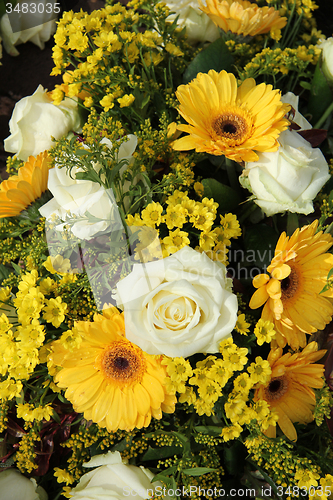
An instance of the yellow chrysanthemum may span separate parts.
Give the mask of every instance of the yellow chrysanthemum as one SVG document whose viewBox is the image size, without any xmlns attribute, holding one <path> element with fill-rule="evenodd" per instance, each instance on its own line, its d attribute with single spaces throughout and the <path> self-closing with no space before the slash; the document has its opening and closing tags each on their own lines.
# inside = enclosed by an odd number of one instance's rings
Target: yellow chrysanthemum
<svg viewBox="0 0 333 500">
<path fill-rule="evenodd" d="M 287 17 L 280 17 L 279 11 L 267 6 L 260 8 L 257 4 L 244 0 L 206 0 L 206 6 L 199 0 L 200 9 L 209 16 L 214 23 L 225 32 L 231 31 L 233 33 L 245 36 L 249 35 L 252 36 L 267 33 L 271 30 L 275 31 L 281 29 L 287 24 Z"/>
<path fill-rule="evenodd" d="M 267 269 L 270 274 L 261 274 L 256 276 L 252 283 L 257 290 L 253 295 L 249 304 L 252 310 L 265 304 L 261 316 L 263 320 L 273 322 L 277 333 L 274 340 L 281 348 L 287 343 L 295 350 L 306 345 L 306 333 L 311 333 L 324 328 L 331 320 L 333 315 L 332 288 L 322 293 L 321 292 L 327 280 L 328 273 L 333 266 L 333 254 L 325 253 L 332 246 L 333 240 L 331 236 L 320 231 L 316 233 L 318 223 L 317 219 L 312 224 L 296 230 L 290 238 L 282 232 L 277 244 L 274 257 Z"/>
<path fill-rule="evenodd" d="M 174 395 L 167 392 L 165 382 L 167 376 L 166 367 L 161 364 L 163 357 L 148 355 L 137 346 L 125 338 L 125 327 L 123 315 L 118 313 L 108 317 L 96 315 L 93 322 L 77 322 L 75 326 L 82 337 L 82 341 L 77 349 L 70 351 L 65 348 L 59 340 L 53 343 L 53 352 L 50 358 L 53 363 L 62 368 L 56 376 L 55 381 L 59 387 L 66 389 L 65 396 L 73 405 L 75 412 L 83 413 L 85 418 L 96 423 L 101 427 L 106 427 L 109 432 L 114 432 L 118 429 L 129 431 L 135 428 L 140 428 L 148 426 L 152 417 L 162 419 L 162 412 L 173 413 L 176 400 Z"/>
<path fill-rule="evenodd" d="M 267 359 L 272 369 L 271 377 L 268 382 L 259 386 L 255 392 L 254 401 L 265 400 L 278 415 L 278 424 L 284 434 L 291 440 L 296 441 L 297 435 L 293 422 L 305 424 L 313 421 L 313 410 L 315 406 L 315 395 L 312 388 L 321 388 L 324 382 L 322 377 L 324 372 L 324 364 L 314 364 L 325 354 L 325 350 L 317 351 L 318 347 L 316 342 L 310 342 L 302 352 L 293 354 L 289 353 L 282 355 L 282 348 L 272 349 Z M 266 432 L 269 437 L 275 437 L 276 431 L 276 427 L 270 426 Z"/>
<path fill-rule="evenodd" d="M 219 73 L 211 69 L 208 74 L 200 73 L 189 84 L 179 86 L 176 93 L 177 97 L 180 102 L 179 112 L 188 124 L 178 125 L 178 129 L 189 134 L 173 142 L 173 148 L 180 151 L 194 149 L 198 152 L 206 152 L 216 156 L 223 155 L 235 161 L 258 161 L 258 154 L 254 151 L 265 152 L 270 152 L 278 150 L 278 143 L 277 139 L 281 131 L 285 130 L 290 122 L 283 117 L 291 107 L 281 102 L 280 90 L 273 90 L 272 86 L 264 83 L 256 85 L 255 80 L 251 78 L 244 80 L 238 88 L 237 81 L 234 75 L 223 70 Z"/>
<path fill-rule="evenodd" d="M 18 174 L 10 177 L 1 183 L 0 188 L 0 218 L 15 216 L 19 214 L 33 202 L 42 195 L 43 192 L 47 190 L 48 175 L 50 160 L 46 151 L 36 157 L 30 156 L 23 166 L 18 170 Z"/>
</svg>

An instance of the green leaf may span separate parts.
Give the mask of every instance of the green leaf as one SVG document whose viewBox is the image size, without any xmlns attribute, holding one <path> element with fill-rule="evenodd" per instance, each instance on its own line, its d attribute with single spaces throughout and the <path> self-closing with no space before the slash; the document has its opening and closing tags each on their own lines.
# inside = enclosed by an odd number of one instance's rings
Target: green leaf
<svg viewBox="0 0 333 500">
<path fill-rule="evenodd" d="M 288 212 L 287 219 L 287 227 L 286 232 L 288 236 L 291 236 L 299 226 L 298 215 L 295 213 Z"/>
<path fill-rule="evenodd" d="M 116 174 L 118 174 L 122 167 L 123 167 L 124 163 L 123 161 L 122 161 L 117 164 L 117 165 L 112 168 L 111 175 L 109 179 L 110 184 L 112 187 L 112 184 L 115 178 Z"/>
<path fill-rule="evenodd" d="M 244 241 L 246 249 L 246 253 L 245 260 L 248 265 L 257 266 L 262 269 L 269 265 L 273 257 L 276 244 L 278 239 L 278 235 L 273 228 L 263 223 L 262 223 L 247 227 L 244 237 Z"/>
<path fill-rule="evenodd" d="M 218 470 L 214 468 L 202 467 L 195 467 L 197 468 L 182 469 L 182 473 L 186 474 L 184 475 L 195 476 L 200 476 L 207 473 L 212 472 Z"/>
<path fill-rule="evenodd" d="M 236 476 L 243 472 L 243 464 L 245 460 L 247 453 L 245 446 L 239 441 L 235 441 L 231 447 L 224 447 L 224 461 L 226 468 L 231 475 Z"/>
<path fill-rule="evenodd" d="M 132 437 L 130 437 L 130 440 L 129 440 L 125 438 L 123 439 L 118 443 L 112 447 L 112 451 L 117 451 L 121 452 L 125 450 L 131 443 L 132 441 Z"/>
<path fill-rule="evenodd" d="M 52 415 L 53 420 L 59 424 L 59 425 L 61 424 L 61 420 L 59 416 L 55 411 L 54 409 Z"/>
<path fill-rule="evenodd" d="M 150 100 L 150 96 L 148 93 L 142 100 L 139 107 L 141 108 L 139 109 L 143 109 L 149 102 Z"/>
<path fill-rule="evenodd" d="M 2 264 L 0 264 L 0 283 L 10 275 L 11 271 L 11 270 L 7 268 L 7 267 Z"/>
<path fill-rule="evenodd" d="M 13 262 L 11 262 L 11 264 L 13 268 L 17 275 L 20 275 L 22 271 L 22 268 L 20 266 Z"/>
<path fill-rule="evenodd" d="M 320 61 L 318 61 L 314 74 L 311 86 L 310 94 L 308 100 L 308 112 L 312 115 L 312 119 L 310 120 L 313 125 L 319 120 L 326 110 L 331 103 L 333 98 L 332 93 L 327 81 L 320 68 Z"/>
<path fill-rule="evenodd" d="M 177 466 L 173 466 L 166 469 L 155 476 L 154 477 L 151 482 L 159 481 L 160 480 L 164 482 L 162 483 L 167 483 L 168 475 L 172 474 L 177 471 Z M 174 479 L 173 476 L 172 478 Z"/>
<path fill-rule="evenodd" d="M 239 194 L 235 190 L 228 186 L 221 183 L 216 180 L 211 178 L 201 180 L 204 187 L 204 196 L 209 198 L 213 198 L 219 205 L 219 212 L 223 213 L 226 212 L 230 212 L 236 208 L 242 200 Z"/>
<path fill-rule="evenodd" d="M 215 41 L 216 42 L 210 44 L 207 48 L 203 49 L 193 60 L 188 67 L 183 76 L 184 83 L 187 83 L 196 77 L 199 72 L 206 73 L 212 69 L 218 72 L 225 70 L 230 72 L 234 63 L 234 59 L 224 41 L 220 38 Z"/>
<path fill-rule="evenodd" d="M 161 458 L 167 458 L 176 455 L 180 454 L 183 452 L 183 448 L 178 446 L 166 446 L 162 448 L 154 448 L 150 447 L 144 455 L 142 460 L 157 460 Z"/>
<path fill-rule="evenodd" d="M 210 435 L 215 436 L 221 435 L 221 434 L 223 427 L 221 426 L 197 426 L 193 428 L 196 430 L 196 431 L 201 433 Z"/>
<path fill-rule="evenodd" d="M 5 2 L 4 0 L 0 0 L 0 18 L 6 13 L 6 9 Z"/>
<path fill-rule="evenodd" d="M 78 180 L 88 180 L 101 184 L 101 181 L 98 175 L 95 171 L 92 171 L 88 172 L 77 172 L 75 175 L 75 179 Z"/>
<path fill-rule="evenodd" d="M 164 488 L 161 488 L 161 486 L 157 486 L 156 491 L 159 495 L 157 495 L 158 498 L 160 494 L 161 494 L 163 490 L 168 491 L 168 495 L 167 496 L 171 498 L 175 498 L 179 500 L 179 496 L 173 495 L 169 495 L 170 490 L 174 491 L 175 492 L 177 488 L 177 484 L 175 479 L 174 476 L 166 476 L 162 474 L 164 473 L 160 473 L 152 479 L 152 482 L 159 480 L 164 484 Z M 177 469 L 176 467 L 172 467 L 162 472 L 167 472 L 172 470 L 170 469 Z"/>
</svg>

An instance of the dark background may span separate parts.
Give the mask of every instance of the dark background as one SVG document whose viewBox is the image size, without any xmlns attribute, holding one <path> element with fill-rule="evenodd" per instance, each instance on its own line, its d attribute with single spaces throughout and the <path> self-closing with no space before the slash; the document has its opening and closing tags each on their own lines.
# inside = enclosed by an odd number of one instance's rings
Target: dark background
<svg viewBox="0 0 333 500">
<path fill-rule="evenodd" d="M 5 162 L 8 155 L 3 149 L 3 141 L 9 134 L 8 122 L 10 118 L 15 103 L 23 97 L 32 94 L 41 83 L 45 89 L 52 90 L 56 84 L 61 83 L 61 76 L 53 77 L 49 76 L 53 66 L 53 62 L 51 56 L 52 52 L 53 40 L 51 39 L 46 45 L 44 50 L 40 50 L 38 47 L 31 43 L 22 44 L 17 47 L 20 55 L 16 57 L 11 57 L 3 49 L 3 56 L 1 60 L 2 66 L 0 66 L 0 172 L 4 179 Z M 315 0 L 319 8 L 314 13 L 317 20 L 318 28 L 328 37 L 333 36 L 333 0 Z M 104 5 L 103 0 L 62 0 L 61 3 L 64 10 L 70 10 L 79 11 L 81 8 L 87 12 L 100 8 Z"/>
</svg>

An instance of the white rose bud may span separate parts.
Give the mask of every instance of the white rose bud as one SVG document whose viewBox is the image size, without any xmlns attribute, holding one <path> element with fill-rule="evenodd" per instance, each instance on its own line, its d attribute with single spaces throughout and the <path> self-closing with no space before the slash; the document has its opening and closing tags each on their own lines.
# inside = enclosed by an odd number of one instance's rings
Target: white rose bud
<svg viewBox="0 0 333 500">
<path fill-rule="evenodd" d="M 202 12 L 199 8 L 198 0 L 169 0 L 165 2 L 172 12 L 176 12 L 168 17 L 168 21 L 173 21 L 179 15 L 177 23 L 181 28 L 186 27 L 186 34 L 188 38 L 188 42 L 192 44 L 199 42 L 212 42 L 219 38 L 219 29 L 204 12 Z"/>
<path fill-rule="evenodd" d="M 154 474 L 144 467 L 137 467 L 132 465 L 128 465 L 122 461 L 120 452 L 108 452 L 107 454 L 95 456 L 87 463 L 83 467 L 97 467 L 96 469 L 89 472 L 82 476 L 78 485 L 70 492 L 72 500 L 98 500 L 102 499 L 109 500 L 122 500 L 126 497 L 132 498 L 134 497 L 138 500 L 144 500 L 152 496 L 158 494 L 161 496 L 163 489 L 163 485 L 158 481 L 151 483 Z M 163 498 L 169 498 L 168 496 Z"/>
<path fill-rule="evenodd" d="M 74 167 L 69 174 L 66 166 L 59 168 L 54 168 L 49 171 L 48 188 L 54 197 L 39 209 L 41 215 L 51 222 L 57 217 L 65 221 L 54 228 L 57 230 L 62 231 L 66 223 L 71 225 L 71 232 L 78 238 L 82 240 L 89 240 L 96 234 L 113 228 L 114 230 L 122 228 L 121 221 L 116 202 L 111 189 L 107 190 L 97 182 L 81 179 L 76 179 L 76 174 L 82 172 L 81 167 Z M 128 135 L 128 141 L 121 144 L 118 154 L 118 161 L 123 160 L 127 160 L 127 164 L 122 167 L 120 175 L 127 169 L 133 160 L 133 154 L 137 144 L 137 137 L 134 135 Z M 110 147 L 113 146 L 108 139 L 104 139 L 100 142 Z M 101 168 L 101 164 L 93 164 L 96 171 Z"/>
<path fill-rule="evenodd" d="M 12 56 L 16 56 L 20 54 L 15 47 L 20 44 L 25 43 L 29 41 L 37 45 L 40 49 L 44 49 L 46 43 L 56 31 L 56 21 L 55 19 L 60 11 L 60 4 L 53 0 L 38 0 L 38 4 L 32 0 L 25 0 L 23 8 L 22 2 L 16 5 L 16 11 L 14 3 L 12 7 L 12 12 L 9 17 L 7 13 L 3 15 L 0 21 L 0 33 L 3 38 L 3 42 L 6 52 Z"/>
<path fill-rule="evenodd" d="M 79 132 L 81 129 L 81 122 L 78 107 L 77 100 L 65 98 L 59 106 L 54 105 L 46 90 L 40 84 L 34 94 L 23 98 L 15 105 L 9 125 L 11 135 L 4 140 L 4 149 L 8 152 L 15 153 L 19 159 L 25 161 L 31 156 L 35 156 L 42 152 L 51 148 L 54 144 L 51 137 L 53 136 L 57 140 L 71 131 Z"/>
<path fill-rule="evenodd" d="M 326 40 L 323 41 L 318 45 L 321 50 L 322 48 L 322 63 L 321 68 L 326 78 L 330 85 L 333 85 L 333 38 L 331 37 Z"/>
<path fill-rule="evenodd" d="M 0 500 L 47 500 L 48 496 L 42 487 L 38 487 L 36 481 L 33 479 L 29 479 L 23 475 L 16 469 L 8 469 L 0 472 Z"/>
</svg>

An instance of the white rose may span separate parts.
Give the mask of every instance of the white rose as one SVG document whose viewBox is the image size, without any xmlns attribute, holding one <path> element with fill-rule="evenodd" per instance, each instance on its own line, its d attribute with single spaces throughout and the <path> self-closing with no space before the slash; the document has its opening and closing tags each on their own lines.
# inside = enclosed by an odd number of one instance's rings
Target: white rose
<svg viewBox="0 0 333 500">
<path fill-rule="evenodd" d="M 185 27 L 189 43 L 203 42 L 207 41 L 212 42 L 220 37 L 219 29 L 207 15 L 199 9 L 198 0 L 169 0 L 165 2 L 172 12 L 176 13 L 169 15 L 167 19 L 172 22 L 178 17 L 177 23 L 181 28 Z"/>
<path fill-rule="evenodd" d="M 51 169 L 49 173 L 48 188 L 54 197 L 39 209 L 42 216 L 51 221 L 56 217 L 60 218 L 64 223 L 56 226 L 56 230 L 62 231 L 66 223 L 70 223 L 72 233 L 78 238 L 84 240 L 89 240 L 96 234 L 100 232 L 105 231 L 112 225 L 114 230 L 122 228 L 121 220 L 118 211 L 117 204 L 111 189 L 107 190 L 98 183 L 93 181 L 76 179 L 75 177 L 78 172 L 82 172 L 81 167 L 73 168 L 70 175 L 65 167 Z M 129 140 L 120 146 L 118 154 L 118 161 L 126 159 L 128 163 L 121 168 L 126 168 L 132 159 L 132 155 L 137 145 L 137 137 L 134 135 L 128 135 Z M 109 141 L 106 139 L 101 141 L 109 145 Z M 100 165 L 95 165 L 96 170 L 100 169 Z"/>
<path fill-rule="evenodd" d="M 8 469 L 0 472 L 0 500 L 47 500 L 48 496 L 42 487 L 38 487 L 36 481 L 33 479 L 29 479 L 23 475 L 16 469 Z"/>
<path fill-rule="evenodd" d="M 107 454 L 95 456 L 87 463 L 83 467 L 98 467 L 98 468 L 82 476 L 78 485 L 70 491 L 72 500 L 97 500 L 102 499 L 113 500 L 123 500 L 125 496 L 130 498 L 134 497 L 140 500 L 146 499 L 153 495 L 157 487 L 157 492 L 163 490 L 163 485 L 157 481 L 151 484 L 151 479 L 155 476 L 147 469 L 125 464 L 122 460 L 119 452 L 108 452 Z"/>
<path fill-rule="evenodd" d="M 321 58 L 322 63 L 321 68 L 328 82 L 332 85 L 333 83 L 333 38 L 331 37 L 326 40 L 320 42 L 319 47 L 322 51 L 322 60 Z"/>
<path fill-rule="evenodd" d="M 125 310 L 126 337 L 150 354 L 164 354 L 171 357 L 178 356 L 188 357 L 196 353 L 218 353 L 219 342 L 231 334 L 237 319 L 237 299 L 231 290 L 231 280 L 226 278 L 226 269 L 223 264 L 210 260 L 207 256 L 196 251 L 189 247 L 185 247 L 168 258 L 144 264 L 135 264 L 131 273 L 117 284 L 117 305 Z"/>
<path fill-rule="evenodd" d="M 4 14 L 0 22 L 0 31 L 3 38 L 3 42 L 6 52 L 13 56 L 20 55 L 15 46 L 30 41 L 43 50 L 45 46 L 45 42 L 49 40 L 56 30 L 55 14 L 60 12 L 60 6 L 53 0 L 38 0 L 37 4 L 32 0 L 25 0 L 26 8 L 26 12 L 22 12 L 22 2 L 20 5 L 20 12 L 14 11 L 8 17 L 8 14 Z M 46 8 L 46 3 L 49 6 Z M 30 4 L 36 4 L 34 6 Z M 50 7 L 52 4 L 52 10 Z"/>
<path fill-rule="evenodd" d="M 64 99 L 59 106 L 54 105 L 46 90 L 40 84 L 33 95 L 22 98 L 15 106 L 9 124 L 11 135 L 5 139 L 4 144 L 5 151 L 15 153 L 19 159 L 26 161 L 29 156 L 35 156 L 53 146 L 52 135 L 55 139 L 59 139 L 71 131 L 79 132 L 81 128 L 81 124 L 77 101 L 69 98 Z"/>
<path fill-rule="evenodd" d="M 311 144 L 294 130 L 286 130 L 281 133 L 278 140 L 280 145 L 276 152 L 266 153 L 259 153 L 259 161 L 246 163 L 244 171 L 239 179 L 242 186 L 254 194 L 253 200 L 264 212 L 268 216 L 287 211 L 297 213 L 309 214 L 314 211 L 312 201 L 323 186 L 330 178 L 328 166 L 324 156 L 319 148 L 312 148 Z M 312 129 L 311 125 L 298 111 L 298 99 L 291 92 L 282 97 L 284 102 L 290 103 L 295 108 L 295 115 L 293 121 L 303 129 Z"/>
</svg>

